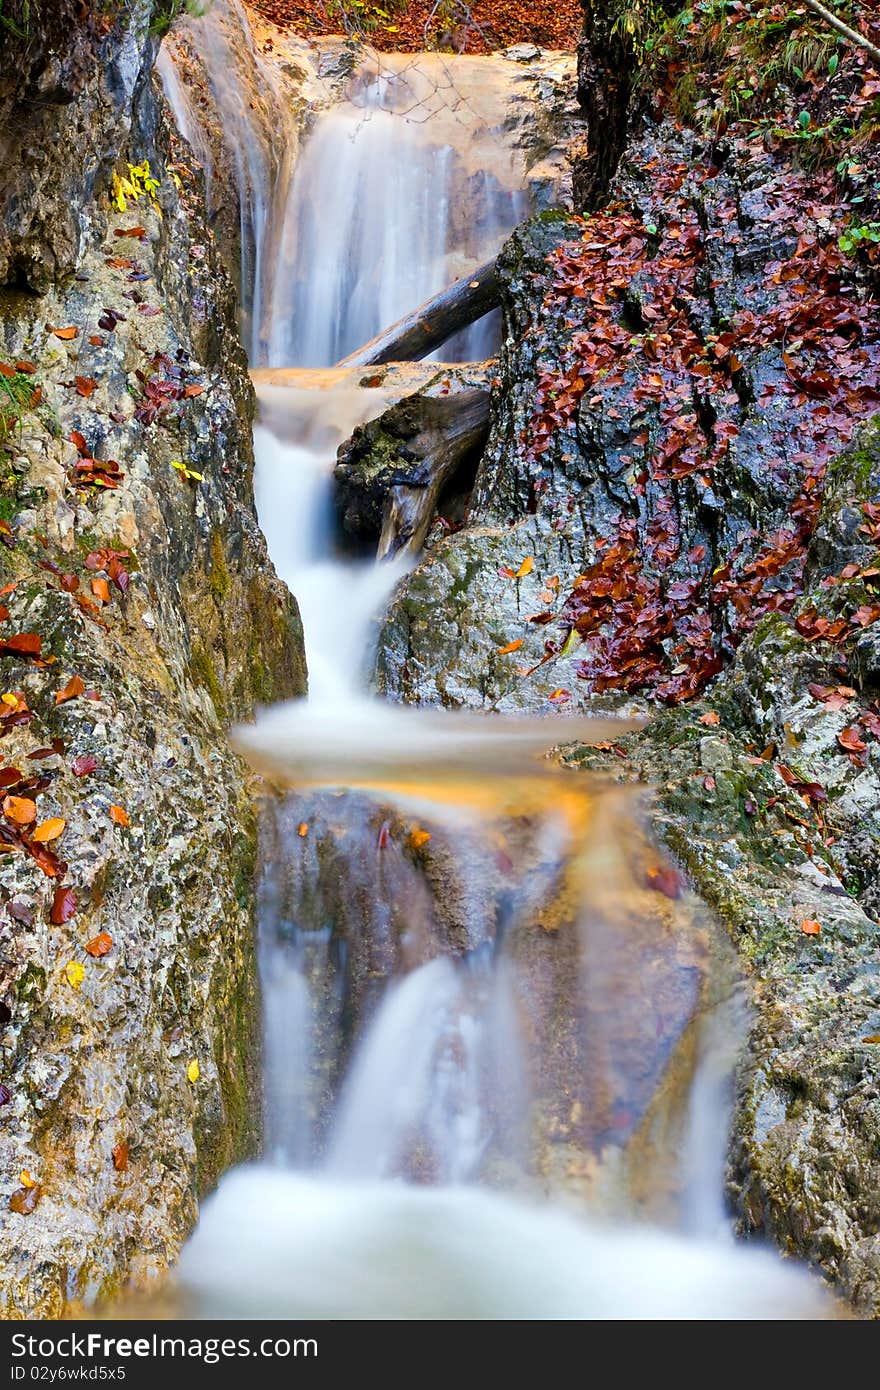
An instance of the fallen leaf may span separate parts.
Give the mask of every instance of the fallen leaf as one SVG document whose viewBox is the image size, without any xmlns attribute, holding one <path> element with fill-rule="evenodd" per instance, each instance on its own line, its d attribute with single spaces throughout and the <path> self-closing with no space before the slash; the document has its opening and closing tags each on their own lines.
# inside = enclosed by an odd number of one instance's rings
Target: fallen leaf
<svg viewBox="0 0 880 1390">
<path fill-rule="evenodd" d="M 12 1098 L 12 1094 L 8 1087 L 3 1084 L 0 1084 L 0 1106 L 4 1106 L 10 1102 Z"/>
<path fill-rule="evenodd" d="M 66 341 L 74 339 L 77 335 L 79 330 L 74 326 L 59 328 L 47 325 L 48 331 L 59 339 Z"/>
<path fill-rule="evenodd" d="M 41 639 L 38 635 L 30 633 L 22 633 L 0 640 L 0 654 L 40 657 L 41 653 Z"/>
<path fill-rule="evenodd" d="M 85 972 L 81 963 L 77 960 L 71 959 L 67 963 L 64 969 L 65 975 L 70 986 L 75 989 L 79 989 L 85 977 Z"/>
<path fill-rule="evenodd" d="M 96 379 L 92 377 L 75 376 L 74 381 L 74 385 L 78 394 L 88 399 L 93 393 L 97 389 L 98 383 Z"/>
<path fill-rule="evenodd" d="M 527 555 L 522 561 L 518 569 L 515 573 L 514 577 L 518 579 L 525 577 L 532 571 L 534 564 L 534 557 Z"/>
<path fill-rule="evenodd" d="M 818 920 L 804 918 L 800 924 L 800 930 L 804 935 L 811 936 L 818 936 L 822 928 Z"/>
<path fill-rule="evenodd" d="M 129 1161 L 129 1147 L 126 1141 L 122 1140 L 112 1149 L 112 1160 L 114 1168 L 119 1172 L 123 1172 L 127 1170 Z"/>
<path fill-rule="evenodd" d="M 880 1044 L 880 1033 L 865 1036 L 860 1040 L 864 1043 L 873 1044 Z"/>
<path fill-rule="evenodd" d="M 671 866 L 650 866 L 647 870 L 645 876 L 646 886 L 674 900 L 681 896 L 684 885 L 680 874 Z"/>
<path fill-rule="evenodd" d="M 40 843 L 49 843 L 59 838 L 63 833 L 66 827 L 66 820 L 62 818 L 50 818 L 39 824 L 33 832 L 32 839 Z"/>
<path fill-rule="evenodd" d="M 36 806 L 34 801 L 27 798 L 22 798 L 9 795 L 3 801 L 3 812 L 6 818 L 20 825 L 29 825 L 36 819 Z"/>
<path fill-rule="evenodd" d="M 190 1082 L 194 1084 L 199 1079 L 200 1073 L 200 1068 L 197 1059 L 192 1059 L 187 1066 L 187 1077 Z"/>
<path fill-rule="evenodd" d="M 699 723 L 711 727 L 720 725 L 720 716 L 717 712 L 709 710 L 699 717 Z"/>
<path fill-rule="evenodd" d="M 297 828 L 297 833 L 300 838 L 306 838 L 309 832 L 309 827 L 307 822 L 300 822 Z"/>
<path fill-rule="evenodd" d="M 51 924 L 58 925 L 64 924 L 76 914 L 77 904 L 75 893 L 69 886 L 59 886 L 54 892 L 50 915 Z"/>
<path fill-rule="evenodd" d="M 26 1188 L 31 1188 L 37 1185 L 35 1180 L 27 1169 L 23 1169 L 19 1175 L 19 1181 L 21 1185 Z"/>
<path fill-rule="evenodd" d="M 111 596 L 108 581 L 102 577 L 96 577 L 91 582 L 91 589 L 93 594 L 105 604 L 109 604 L 111 600 Z"/>
<path fill-rule="evenodd" d="M 74 675 L 62 689 L 56 692 L 55 697 L 55 705 L 60 705 L 82 694 L 85 690 L 85 684 L 79 675 Z"/>
<path fill-rule="evenodd" d="M 31 1187 L 21 1187 L 13 1191 L 9 1199 L 9 1210 L 17 1214 L 28 1215 L 34 1211 L 40 1199 L 42 1188 L 36 1184 Z"/>
<path fill-rule="evenodd" d="M 92 958 L 101 958 L 109 952 L 113 945 L 113 941 L 109 934 L 105 932 L 101 932 L 95 937 L 88 941 L 85 946 L 86 951 Z"/>
<path fill-rule="evenodd" d="M 431 839 L 431 833 L 419 827 L 414 827 L 410 832 L 408 838 L 411 847 L 417 849 L 428 843 Z"/>
<path fill-rule="evenodd" d="M 109 813 L 112 820 L 115 824 L 124 827 L 128 827 L 130 823 L 128 814 L 124 808 L 117 805 L 111 804 L 109 808 Z"/>
<path fill-rule="evenodd" d="M 78 777 L 83 777 L 89 775 L 97 769 L 98 765 L 98 760 L 93 754 L 82 754 L 75 758 L 71 765 L 71 769 L 74 775 Z"/>
<path fill-rule="evenodd" d="M 864 752 L 867 746 L 861 736 L 861 731 L 858 725 L 846 726 L 837 737 L 838 744 L 848 752 L 859 753 Z"/>
<path fill-rule="evenodd" d="M 497 655 L 506 655 L 518 650 L 524 645 L 524 639 L 517 639 L 498 649 L 497 648 Z"/>
</svg>

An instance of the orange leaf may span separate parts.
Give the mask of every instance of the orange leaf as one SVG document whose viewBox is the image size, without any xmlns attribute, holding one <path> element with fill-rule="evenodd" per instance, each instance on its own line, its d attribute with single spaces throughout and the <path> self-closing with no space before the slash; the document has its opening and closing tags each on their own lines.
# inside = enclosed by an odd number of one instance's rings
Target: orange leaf
<svg viewBox="0 0 880 1390">
<path fill-rule="evenodd" d="M 104 956 L 109 952 L 113 945 L 113 940 L 107 932 L 102 932 L 86 943 L 85 948 L 86 952 L 94 958 L 100 958 Z"/>
<path fill-rule="evenodd" d="M 96 380 L 92 377 L 75 376 L 74 381 L 74 385 L 77 393 L 87 399 L 91 397 L 98 384 Z"/>
<path fill-rule="evenodd" d="M 119 1172 L 127 1171 L 129 1159 L 129 1145 L 125 1140 L 121 1140 L 112 1150 L 112 1159 L 114 1168 Z"/>
<path fill-rule="evenodd" d="M 55 693 L 55 701 L 56 705 L 60 705 L 82 694 L 86 688 L 84 682 L 78 675 L 74 675 L 68 683 L 60 690 Z"/>
<path fill-rule="evenodd" d="M 58 839 L 63 833 L 66 827 L 66 821 L 62 818 L 50 818 L 39 824 L 33 832 L 32 839 L 40 843 L 47 843 Z"/>
<path fill-rule="evenodd" d="M 3 802 L 3 814 L 10 820 L 17 824 L 24 825 L 31 824 L 36 818 L 36 806 L 33 800 L 8 795 Z"/>
<path fill-rule="evenodd" d="M 113 822 L 123 827 L 129 826 L 130 822 L 128 814 L 125 809 L 117 805 L 111 804 L 109 811 L 110 816 Z"/>
<path fill-rule="evenodd" d="M 718 713 L 714 711 L 708 711 L 701 716 L 700 717 L 699 722 L 707 726 L 713 727 L 719 725 L 720 721 L 720 717 Z"/>
<path fill-rule="evenodd" d="M 520 649 L 524 644 L 524 639 L 517 639 L 498 649 L 497 654 L 502 655 L 509 654 Z"/>
<path fill-rule="evenodd" d="M 518 579 L 526 576 L 532 571 L 534 564 L 534 558 L 531 556 L 527 556 L 522 561 L 514 577 Z"/>
<path fill-rule="evenodd" d="M 48 325 L 48 331 L 61 340 L 68 341 L 73 339 L 77 336 L 79 329 L 74 326 L 70 326 L 62 328 L 58 328 Z"/>
<path fill-rule="evenodd" d="M 861 736 L 861 729 L 857 726 L 848 726 L 842 730 L 837 739 L 840 746 L 847 751 L 860 753 L 866 750 L 866 745 Z"/>
<path fill-rule="evenodd" d="M 109 604 L 111 600 L 111 596 L 108 581 L 102 577 L 96 577 L 91 582 L 91 587 L 93 594 L 105 604 Z"/>
<path fill-rule="evenodd" d="M 308 836 L 309 828 L 307 822 L 302 822 L 298 824 L 297 833 L 300 838 L 304 838 Z"/>
<path fill-rule="evenodd" d="M 415 827 L 410 832 L 408 838 L 410 844 L 413 848 L 417 849 L 423 846 L 431 840 L 431 833 L 421 828 Z"/>
<path fill-rule="evenodd" d="M 821 929 L 820 923 L 814 919 L 803 919 L 800 924 L 800 930 L 804 935 L 813 936 L 819 936 Z"/>
</svg>

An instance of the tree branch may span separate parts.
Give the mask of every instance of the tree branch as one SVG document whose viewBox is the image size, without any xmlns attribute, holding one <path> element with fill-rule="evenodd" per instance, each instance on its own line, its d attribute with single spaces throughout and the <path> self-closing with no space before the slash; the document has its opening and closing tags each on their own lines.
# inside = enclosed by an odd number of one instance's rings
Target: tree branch
<svg viewBox="0 0 880 1390">
<path fill-rule="evenodd" d="M 851 43 L 860 48 L 870 56 L 876 65 L 880 68 L 880 49 L 857 30 L 851 27 L 841 20 L 819 0 L 802 0 L 805 5 Z"/>
</svg>

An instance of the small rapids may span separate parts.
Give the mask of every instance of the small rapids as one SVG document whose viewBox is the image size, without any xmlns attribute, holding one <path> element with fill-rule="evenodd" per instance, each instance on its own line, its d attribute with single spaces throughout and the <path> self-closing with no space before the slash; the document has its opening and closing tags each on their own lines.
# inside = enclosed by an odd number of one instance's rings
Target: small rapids
<svg viewBox="0 0 880 1390">
<path fill-rule="evenodd" d="M 324 370 L 432 292 L 489 256 L 529 206 L 513 150 L 488 174 L 456 140 L 454 113 L 417 67 L 393 55 L 352 75 L 341 98 L 319 110 L 296 161 L 257 159 L 254 131 L 209 15 L 199 54 L 236 148 L 242 222 L 242 270 L 254 365 L 301 369 L 280 375 L 258 374 L 255 499 L 274 565 L 301 605 L 311 698 L 264 712 L 235 742 L 270 787 L 262 808 L 258 944 L 264 1015 L 264 1157 L 226 1175 L 206 1203 L 174 1277 L 181 1311 L 194 1317 L 449 1318 L 810 1318 L 829 1312 L 812 1279 L 771 1253 L 735 1244 L 721 1203 L 732 1066 L 745 1015 L 737 973 L 713 923 L 646 835 L 640 793 L 600 782 L 547 756 L 558 746 L 614 740 L 621 723 L 562 717 L 527 721 L 387 706 L 366 693 L 379 617 L 403 569 L 346 558 L 337 551 L 332 472 L 336 449 L 356 425 L 381 412 L 391 396 Z M 487 356 L 497 339 L 498 325 L 482 324 L 446 349 L 448 360 Z M 183 132 L 207 161 L 178 72 L 163 74 Z M 241 23 L 240 8 L 223 3 L 217 14 Z M 443 58 L 446 77 L 468 60 Z"/>
</svg>

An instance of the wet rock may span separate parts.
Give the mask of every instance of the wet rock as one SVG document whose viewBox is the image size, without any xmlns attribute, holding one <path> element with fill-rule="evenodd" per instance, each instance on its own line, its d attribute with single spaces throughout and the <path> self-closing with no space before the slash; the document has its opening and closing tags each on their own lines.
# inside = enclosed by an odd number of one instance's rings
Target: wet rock
<svg viewBox="0 0 880 1390">
<path fill-rule="evenodd" d="M 0 1304 L 8 1316 L 54 1316 L 158 1275 L 173 1257 L 194 1221 L 197 1195 L 255 1146 L 259 1093 L 256 1065 L 259 1025 L 253 945 L 255 831 L 247 778 L 223 736 L 227 722 L 249 717 L 256 703 L 303 691 L 305 674 L 297 609 L 271 570 L 252 507 L 251 393 L 236 329 L 233 294 L 208 233 L 199 181 L 173 174 L 161 99 L 143 79 L 125 111 L 102 127 L 88 101 L 68 107 L 66 121 L 86 123 L 88 142 L 107 140 L 109 168 L 151 163 L 163 216 L 148 194 L 115 209 L 56 145 L 58 188 L 77 177 L 69 208 L 89 235 L 74 278 L 38 300 L 5 293 L 1 356 L 32 361 L 44 403 L 22 417 L 14 452 L 29 464 L 2 484 L 11 533 L 0 560 L 15 629 L 40 635 L 47 666 L 4 654 L 3 689 L 20 691 L 34 716 L 4 732 L 3 763 L 46 769 L 38 817 L 64 819 L 61 878 L 47 877 L 29 855 L 13 848 L 0 863 L 2 996 L 11 1015 L 2 1030 L 2 1079 L 13 1097 L 4 1110 L 0 1159 L 3 1253 L 0 1262 Z M 119 461 L 116 489 L 90 487 L 74 470 L 84 450 L 67 442 L 77 430 L 96 459 Z M 137 73 L 152 54 L 141 5 L 127 9 L 128 58 Z M 33 1212 L 6 1210 L 24 1167 L 43 1190 Z M 39 256 L 45 270 L 79 254 L 53 235 Z M 59 883 L 74 889 L 75 913 L 63 921 L 51 909 Z M 56 704 L 55 693 L 77 674 L 90 693 Z M 78 326 L 75 340 L 57 339 L 45 324 Z M 113 944 L 88 950 L 104 932 Z"/>
<path fill-rule="evenodd" d="M 377 418 L 356 429 L 352 437 L 340 447 L 334 473 L 334 503 L 344 535 L 358 546 L 373 549 L 379 539 L 390 491 L 398 484 L 429 486 L 431 482 L 430 461 L 452 432 L 459 402 L 468 416 L 485 399 L 488 414 L 488 370 L 470 366 L 441 368 L 421 391 L 404 399 Z M 477 425 L 477 439 L 470 440 L 474 430 L 469 430 L 463 451 L 445 485 L 469 493 L 474 471 L 489 426 Z"/>
</svg>

